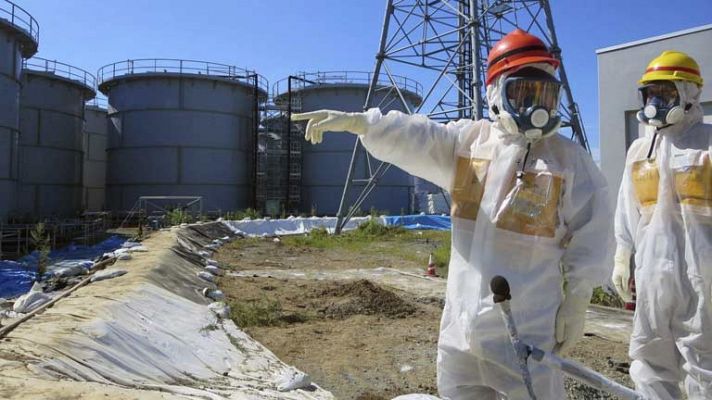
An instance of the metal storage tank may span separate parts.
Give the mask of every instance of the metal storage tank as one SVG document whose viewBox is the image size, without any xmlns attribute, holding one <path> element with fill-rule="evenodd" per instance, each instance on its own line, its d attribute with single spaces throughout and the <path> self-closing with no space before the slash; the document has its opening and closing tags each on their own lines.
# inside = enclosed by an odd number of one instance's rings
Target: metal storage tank
<svg viewBox="0 0 712 400">
<path fill-rule="evenodd" d="M 82 177 L 84 108 L 85 102 L 95 96 L 95 79 L 93 75 L 79 68 L 55 61 L 35 57 L 25 62 L 22 77 L 20 124 L 18 212 L 28 218 L 75 217 L 82 211 Z"/>
<path fill-rule="evenodd" d="M 355 142 L 358 138 L 349 134 L 334 134 L 326 133 L 322 143 L 315 146 L 305 141 L 302 145 L 302 172 L 301 211 L 308 213 L 315 210 L 317 215 L 335 215 L 338 210 Z M 292 101 L 295 106 L 293 112 L 307 112 L 322 109 L 330 109 L 348 112 L 356 112 L 363 111 L 371 77 L 369 72 L 324 72 L 299 74 L 297 79 L 292 80 Z M 373 208 L 393 214 L 413 212 L 413 196 L 414 178 L 395 166 L 391 167 L 361 206 L 362 210 L 367 211 Z M 403 77 L 394 77 L 410 109 L 414 109 L 421 101 L 421 86 L 413 80 Z M 383 113 L 393 110 L 405 111 L 395 91 L 383 90 L 374 99 L 373 104 L 379 105 Z M 354 177 L 358 178 L 368 176 L 368 164 L 362 156 L 354 169 Z M 274 85 L 277 101 L 286 99 L 286 84 L 283 80 Z M 353 204 L 364 185 L 354 184 L 350 192 L 349 204 Z M 378 165 L 378 161 L 372 160 L 374 167 Z"/>
<path fill-rule="evenodd" d="M 0 223 L 16 210 L 17 198 L 19 121 L 22 59 L 30 57 L 36 53 L 39 39 L 39 26 L 31 15 L 15 4 L 5 0 L 0 0 Z"/>
<path fill-rule="evenodd" d="M 83 141 L 84 158 L 83 163 L 83 210 L 92 212 L 105 210 L 106 151 L 107 143 L 107 99 L 102 96 L 98 96 L 93 100 L 85 105 L 85 119 Z"/>
<path fill-rule="evenodd" d="M 99 89 L 108 96 L 108 130 L 106 195 L 108 210 L 119 212 L 131 210 L 140 196 L 203 196 L 203 210 L 209 211 L 242 209 L 253 205 L 253 169 L 250 164 L 254 158 L 254 139 L 258 100 L 267 97 L 267 81 L 254 72 L 227 65 L 201 61 L 166 59 L 141 59 L 119 62 L 102 67 L 99 71 Z"/>
</svg>

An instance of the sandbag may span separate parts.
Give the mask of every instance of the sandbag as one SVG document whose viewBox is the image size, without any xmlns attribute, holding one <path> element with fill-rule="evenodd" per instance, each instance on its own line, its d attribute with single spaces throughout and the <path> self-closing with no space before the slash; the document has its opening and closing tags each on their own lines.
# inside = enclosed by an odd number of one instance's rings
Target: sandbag
<svg viewBox="0 0 712 400">
<path fill-rule="evenodd" d="M 13 306 L 13 311 L 19 313 L 28 313 L 46 303 L 50 301 L 52 297 L 42 292 L 42 285 L 36 282 L 32 287 L 28 293 L 19 297 L 15 302 Z"/>
<path fill-rule="evenodd" d="M 127 271 L 122 269 L 105 269 L 107 270 L 100 271 L 95 273 L 90 280 L 90 282 L 95 282 L 103 280 L 112 279 L 123 275 L 127 273 Z"/>
</svg>

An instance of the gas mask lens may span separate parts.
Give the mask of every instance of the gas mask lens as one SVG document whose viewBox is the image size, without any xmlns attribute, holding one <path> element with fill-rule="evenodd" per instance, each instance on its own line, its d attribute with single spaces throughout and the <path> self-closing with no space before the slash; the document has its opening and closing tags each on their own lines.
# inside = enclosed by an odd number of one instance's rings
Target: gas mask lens
<svg viewBox="0 0 712 400">
<path fill-rule="evenodd" d="M 522 116 L 528 109 L 540 107 L 550 111 L 558 109 L 561 84 L 559 82 L 525 79 L 511 79 L 507 84 L 506 89 L 506 94 L 507 100 L 512 110 Z"/>
<path fill-rule="evenodd" d="M 639 96 L 642 107 L 637 116 L 638 120 L 646 124 L 658 127 L 662 127 L 680 122 L 684 115 L 684 111 L 680 104 L 679 94 L 674 83 L 667 81 L 654 81 L 639 88 Z"/>
<path fill-rule="evenodd" d="M 679 96 L 676 87 L 672 82 L 663 81 L 661 82 L 655 82 L 642 86 L 639 90 L 639 97 L 643 107 L 653 104 L 657 107 L 671 108 L 677 104 L 679 100 Z"/>
</svg>

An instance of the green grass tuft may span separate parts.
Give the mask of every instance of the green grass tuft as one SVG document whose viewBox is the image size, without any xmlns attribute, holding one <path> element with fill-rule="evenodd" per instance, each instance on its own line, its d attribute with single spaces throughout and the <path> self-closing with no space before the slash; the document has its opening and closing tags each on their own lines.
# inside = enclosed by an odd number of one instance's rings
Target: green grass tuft
<svg viewBox="0 0 712 400">
<path fill-rule="evenodd" d="M 608 307 L 623 308 L 625 304 L 623 300 L 616 293 L 612 293 L 601 287 L 595 287 L 591 299 L 591 303 Z"/>
<path fill-rule="evenodd" d="M 447 235 L 441 243 L 437 245 L 437 246 L 433 252 L 433 260 L 436 265 L 438 274 L 443 277 L 447 277 L 448 273 L 448 269 L 451 252 L 451 236 Z"/>
<path fill-rule="evenodd" d="M 231 302 L 230 306 L 231 310 L 230 317 L 240 328 L 244 328 L 256 326 L 276 326 L 282 324 L 280 319 L 282 308 L 279 300 L 272 300 L 265 297 L 260 300 L 256 300 L 240 302 Z"/>
<path fill-rule="evenodd" d="M 246 218 L 252 220 L 261 218 L 261 214 L 258 210 L 251 208 L 246 209 L 237 211 L 227 212 L 224 217 L 227 220 L 242 220 Z"/>
</svg>

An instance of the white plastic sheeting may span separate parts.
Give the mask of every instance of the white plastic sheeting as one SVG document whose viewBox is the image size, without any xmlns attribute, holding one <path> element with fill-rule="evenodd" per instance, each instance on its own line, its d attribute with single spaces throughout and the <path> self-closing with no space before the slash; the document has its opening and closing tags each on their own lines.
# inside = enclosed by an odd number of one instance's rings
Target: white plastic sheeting
<svg viewBox="0 0 712 400">
<path fill-rule="evenodd" d="M 134 253 L 131 262 L 122 262 L 121 267 L 129 273 L 109 281 L 102 281 L 83 287 L 48 310 L 23 324 L 10 333 L 0 353 L 0 392 L 5 399 L 50 398 L 175 399 L 333 399 L 332 395 L 315 385 L 285 392 L 279 391 L 280 377 L 294 368 L 283 363 L 267 349 L 239 329 L 231 320 L 219 318 L 216 314 L 227 315 L 227 307 L 208 306 L 209 301 L 200 293 L 205 284 L 195 273 L 203 269 L 170 249 L 176 244 L 175 231 L 157 233 L 146 241 L 153 251 L 146 253 Z"/>
<path fill-rule="evenodd" d="M 68 377 L 78 381 L 88 381 L 158 390 L 215 399 L 228 398 L 250 398 L 245 396 L 230 396 L 233 390 L 262 398 L 304 398 L 282 393 L 277 394 L 277 386 L 280 382 L 275 379 L 275 372 L 284 368 L 272 354 L 241 331 L 229 320 L 219 320 L 203 305 L 192 302 L 173 293 L 153 285 L 146 284 L 141 286 L 118 306 L 107 308 L 101 317 L 80 325 L 70 341 L 64 344 L 56 356 L 35 365 L 36 371 L 59 379 Z M 170 384 L 188 381 L 204 381 L 206 386 L 216 385 L 214 389 L 204 389 Z"/>
<path fill-rule="evenodd" d="M 260 237 L 278 235 L 285 235 L 306 233 L 315 228 L 324 228 L 333 233 L 337 221 L 337 217 L 290 217 L 286 219 L 263 219 L 231 221 L 221 221 L 235 233 L 251 237 Z M 343 230 L 351 230 L 356 228 L 361 224 L 369 220 L 372 217 L 353 217 L 349 221 Z"/>
</svg>

